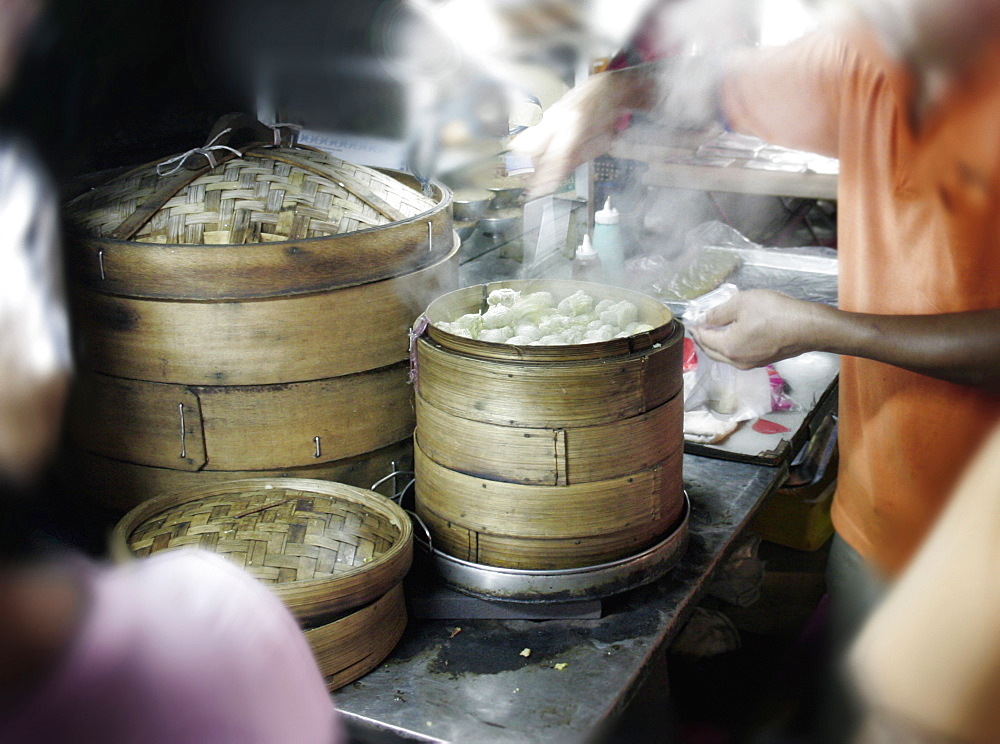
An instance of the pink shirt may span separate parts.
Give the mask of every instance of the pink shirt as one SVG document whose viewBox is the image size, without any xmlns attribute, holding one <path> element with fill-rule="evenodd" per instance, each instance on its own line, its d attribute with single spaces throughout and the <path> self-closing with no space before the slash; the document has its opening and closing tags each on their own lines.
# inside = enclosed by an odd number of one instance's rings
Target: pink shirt
<svg viewBox="0 0 1000 744">
<path fill-rule="evenodd" d="M 82 565 L 81 578 L 89 603 L 78 634 L 60 668 L 12 718 L 0 721 L 0 742 L 102 742 L 253 744 L 346 742 L 341 723 L 304 635 L 285 605 L 262 584 L 224 558 L 202 550 L 186 549 L 166 552 L 122 566 Z"/>
</svg>

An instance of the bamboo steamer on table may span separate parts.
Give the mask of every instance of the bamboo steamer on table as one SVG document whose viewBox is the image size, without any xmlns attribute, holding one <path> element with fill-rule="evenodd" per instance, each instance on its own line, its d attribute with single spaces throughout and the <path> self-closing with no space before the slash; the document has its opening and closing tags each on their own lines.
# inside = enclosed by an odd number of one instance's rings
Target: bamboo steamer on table
<svg viewBox="0 0 1000 744">
<path fill-rule="evenodd" d="M 457 241 L 451 226 L 450 191 L 433 183 L 426 197 L 413 177 L 351 164 L 315 150 L 274 142 L 274 132 L 258 122 L 234 117 L 216 127 L 222 138 L 173 162 L 143 165 L 75 199 L 68 206 L 70 295 L 79 370 L 67 418 L 72 450 L 90 455 L 88 465 L 99 468 L 103 458 L 131 466 L 128 499 L 96 497 L 106 503 L 123 503 L 155 492 L 162 479 L 151 468 L 198 473 L 289 473 L 361 457 L 410 441 L 415 418 L 407 373 L 407 329 L 431 299 L 458 286 Z M 351 467 L 341 471 L 369 479 L 370 468 Z"/>
<path fill-rule="evenodd" d="M 219 553 L 270 587 L 299 621 L 330 691 L 346 685 L 375 668 L 399 641 L 407 621 L 402 582 L 412 563 L 412 527 L 408 515 L 393 502 L 371 491 L 333 482 L 298 478 L 258 478 L 223 482 L 172 493 L 163 493 L 136 506 L 117 523 L 111 537 L 111 555 L 120 562 L 166 550 L 196 548 Z"/>
<path fill-rule="evenodd" d="M 415 341 L 415 363 L 417 427 L 414 442 L 416 485 L 415 509 L 429 530 L 435 549 L 478 565 L 530 570 L 559 570 L 592 566 L 625 558 L 653 546 L 677 526 L 685 507 L 682 479 L 683 413 L 681 362 L 683 330 L 667 308 L 650 297 L 608 286 L 564 281 L 508 281 L 462 289 L 440 297 L 428 306 L 426 331 Z M 648 331 L 596 343 L 540 346 L 486 342 L 447 332 L 447 324 L 465 314 L 479 312 L 491 291 L 550 292 L 555 302 L 581 290 L 596 300 L 631 301 Z"/>
</svg>

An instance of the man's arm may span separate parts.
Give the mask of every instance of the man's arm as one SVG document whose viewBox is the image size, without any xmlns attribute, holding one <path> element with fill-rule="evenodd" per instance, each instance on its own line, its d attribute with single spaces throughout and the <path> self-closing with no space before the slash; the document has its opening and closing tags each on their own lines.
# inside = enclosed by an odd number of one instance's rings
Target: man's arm
<svg viewBox="0 0 1000 744">
<path fill-rule="evenodd" d="M 816 303 L 800 301 L 770 290 L 753 290 L 739 293 L 733 300 L 709 312 L 704 326 L 690 329 L 694 338 L 710 357 L 745 370 L 813 350 L 824 351 L 874 360 L 947 381 L 1000 391 L 1000 308 L 933 315 L 880 315 L 848 312 Z"/>
</svg>

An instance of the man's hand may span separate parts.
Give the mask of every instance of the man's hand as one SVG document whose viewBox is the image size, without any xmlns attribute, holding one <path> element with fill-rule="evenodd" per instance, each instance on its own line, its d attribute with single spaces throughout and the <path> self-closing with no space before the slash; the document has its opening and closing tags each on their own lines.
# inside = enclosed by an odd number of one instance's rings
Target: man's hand
<svg viewBox="0 0 1000 744">
<path fill-rule="evenodd" d="M 535 171 L 528 193 L 529 198 L 553 192 L 577 166 L 607 152 L 618 133 L 618 124 L 622 116 L 634 110 L 647 107 L 656 80 L 641 66 L 594 75 L 568 92 L 545 112 L 541 122 L 518 135 L 511 144 L 512 150 L 531 156 Z"/>
<path fill-rule="evenodd" d="M 743 369 L 761 366 L 814 350 L 870 359 L 954 383 L 984 388 L 1000 392 L 1000 308 L 932 315 L 882 315 L 848 312 L 817 303 L 800 301 L 770 290 L 751 290 L 738 293 L 732 300 L 708 312 L 705 324 L 690 329 L 695 340 L 710 357 Z"/>
<path fill-rule="evenodd" d="M 750 290 L 740 292 L 730 301 L 709 311 L 704 324 L 690 329 L 695 340 L 710 357 L 742 369 L 758 367 L 815 349 L 818 345 L 814 337 L 816 315 L 823 309 L 814 303 L 804 302 L 770 290 Z"/>
</svg>

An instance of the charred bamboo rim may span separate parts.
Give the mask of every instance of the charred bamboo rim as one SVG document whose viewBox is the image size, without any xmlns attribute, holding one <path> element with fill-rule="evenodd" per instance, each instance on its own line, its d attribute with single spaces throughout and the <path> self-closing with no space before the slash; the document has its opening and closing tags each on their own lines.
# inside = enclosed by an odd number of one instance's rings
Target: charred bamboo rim
<svg viewBox="0 0 1000 744">
<path fill-rule="evenodd" d="M 299 497 L 285 497 L 261 508 L 230 516 L 221 516 L 213 525 L 233 524 L 235 520 L 279 506 L 298 498 L 325 497 L 344 503 L 360 518 L 370 512 L 399 531 L 388 549 L 368 561 L 323 577 L 268 584 L 270 588 L 300 620 L 331 616 L 368 603 L 402 581 L 412 564 L 412 521 L 399 505 L 375 492 L 340 483 L 313 479 L 277 477 L 235 480 L 212 484 L 155 497 L 130 510 L 114 527 L 110 539 L 110 553 L 113 560 L 124 562 L 135 559 L 132 537 L 141 526 L 175 510 L 193 504 L 262 489 L 274 489 L 277 493 L 299 492 Z M 336 538 L 337 530 L 323 532 L 326 538 Z M 254 566 L 242 566 L 253 575 Z M 350 601 L 339 601 L 342 595 Z"/>
<path fill-rule="evenodd" d="M 85 287 L 113 295 L 138 298 L 180 300 L 239 300 L 306 294 L 360 285 L 401 276 L 431 266 L 452 252 L 459 240 L 454 235 L 452 213 L 453 192 L 442 183 L 431 181 L 436 206 L 419 214 L 387 224 L 334 235 L 251 244 L 222 244 L 150 243 L 93 236 L 71 229 L 68 240 L 76 249 L 66 252 L 71 276 Z M 384 168 L 374 168 L 419 191 L 420 183 L 409 174 Z M 177 271 L 183 267 L 183 282 L 177 279 Z M 363 251 L 365 261 L 358 263 L 358 253 Z"/>
<path fill-rule="evenodd" d="M 442 582 L 459 592 L 484 599 L 523 603 L 564 602 L 603 598 L 642 586 L 661 578 L 682 558 L 687 546 L 691 506 L 689 496 L 685 490 L 682 514 L 664 538 L 655 544 L 631 556 L 595 565 L 564 569 L 518 569 L 489 566 L 460 559 L 434 548 L 429 531 L 417 516 L 413 515 L 418 523 L 415 540 L 419 555 L 430 561 Z"/>
<path fill-rule="evenodd" d="M 444 348 L 480 358 L 549 362 L 595 359 L 632 354 L 652 347 L 658 344 L 664 345 L 675 342 L 683 336 L 683 326 L 666 306 L 656 299 L 644 294 L 616 287 L 588 282 L 541 280 L 506 280 L 463 288 L 441 296 L 430 303 L 424 313 L 428 323 L 425 334 Z M 558 346 L 523 346 L 481 341 L 451 334 L 438 327 L 436 323 L 453 321 L 463 314 L 481 312 L 486 306 L 486 299 L 491 291 L 507 288 L 523 292 L 549 291 L 557 302 L 581 289 L 597 300 L 628 300 L 637 306 L 640 321 L 653 325 L 653 330 L 604 342 Z"/>
</svg>

